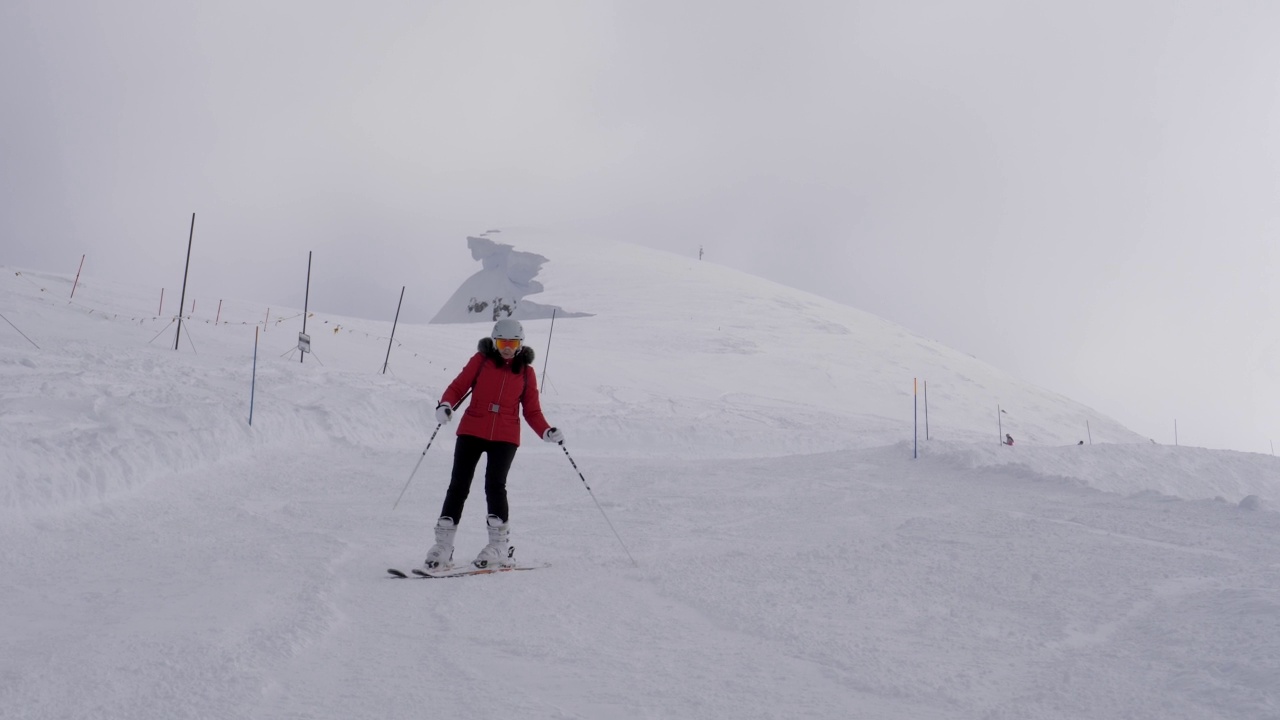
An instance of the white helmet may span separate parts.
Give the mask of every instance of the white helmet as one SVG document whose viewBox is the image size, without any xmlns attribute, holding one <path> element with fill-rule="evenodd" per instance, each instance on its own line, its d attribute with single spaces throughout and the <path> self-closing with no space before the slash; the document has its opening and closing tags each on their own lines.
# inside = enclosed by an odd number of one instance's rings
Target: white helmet
<svg viewBox="0 0 1280 720">
<path fill-rule="evenodd" d="M 496 322 L 491 333 L 491 338 L 495 340 L 500 339 L 512 339 L 519 340 L 523 342 L 524 338 L 523 328 L 519 322 L 510 318 L 503 318 Z"/>
</svg>

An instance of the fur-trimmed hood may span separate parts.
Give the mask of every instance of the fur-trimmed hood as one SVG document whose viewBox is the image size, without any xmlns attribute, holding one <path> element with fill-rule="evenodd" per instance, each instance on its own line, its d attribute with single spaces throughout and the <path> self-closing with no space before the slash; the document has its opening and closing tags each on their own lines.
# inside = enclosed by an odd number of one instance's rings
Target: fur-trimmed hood
<svg viewBox="0 0 1280 720">
<path fill-rule="evenodd" d="M 513 373 L 520 374 L 528 366 L 533 363 L 535 356 L 534 350 L 530 347 L 522 344 L 512 360 L 511 367 Z M 496 366 L 501 367 L 507 364 L 496 348 L 492 338 L 484 337 L 478 343 L 477 351 L 482 354 L 488 359 L 493 361 Z"/>
</svg>

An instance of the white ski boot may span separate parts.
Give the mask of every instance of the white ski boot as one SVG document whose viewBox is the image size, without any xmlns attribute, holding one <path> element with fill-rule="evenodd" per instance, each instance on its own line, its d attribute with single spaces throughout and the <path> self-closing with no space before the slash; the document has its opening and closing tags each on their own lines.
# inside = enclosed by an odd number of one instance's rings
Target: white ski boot
<svg viewBox="0 0 1280 720">
<path fill-rule="evenodd" d="M 446 517 L 440 517 L 435 527 L 435 545 L 429 550 L 424 566 L 429 570 L 446 568 L 450 565 L 453 553 L 453 543 L 457 528 L 452 518 Z"/>
<path fill-rule="evenodd" d="M 497 515 L 489 515 L 486 522 L 489 538 L 489 542 L 481 551 L 473 562 L 474 566 L 478 568 L 496 567 L 508 564 L 509 544 L 509 523 L 505 523 Z"/>
</svg>

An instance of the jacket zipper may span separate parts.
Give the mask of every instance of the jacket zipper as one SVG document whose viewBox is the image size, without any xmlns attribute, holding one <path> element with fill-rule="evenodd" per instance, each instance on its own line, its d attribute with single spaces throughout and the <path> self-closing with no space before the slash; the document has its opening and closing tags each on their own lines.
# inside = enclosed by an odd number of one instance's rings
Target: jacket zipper
<svg viewBox="0 0 1280 720">
<path fill-rule="evenodd" d="M 490 410 L 494 417 L 491 426 L 490 440 L 492 441 L 496 440 L 496 424 L 498 417 L 501 413 L 502 404 L 501 406 L 502 393 L 505 388 L 506 373 L 503 373 L 503 378 L 497 398 L 497 404 L 499 408 L 499 412 L 492 412 L 492 407 Z"/>
</svg>

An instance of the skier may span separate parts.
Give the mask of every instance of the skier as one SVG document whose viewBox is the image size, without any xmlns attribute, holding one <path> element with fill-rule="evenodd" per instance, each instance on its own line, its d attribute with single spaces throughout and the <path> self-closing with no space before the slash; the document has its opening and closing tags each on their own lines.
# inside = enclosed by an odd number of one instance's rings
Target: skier
<svg viewBox="0 0 1280 720">
<path fill-rule="evenodd" d="M 1010 446 L 1014 445 L 1014 441 L 1010 434 L 1005 434 L 1005 440 L 1004 444 Z"/>
<path fill-rule="evenodd" d="M 436 418 L 441 425 L 451 422 L 455 408 L 470 387 L 471 399 L 458 426 L 451 479 L 435 529 L 435 543 L 429 551 L 424 564 L 428 570 L 448 567 L 452 558 L 454 537 L 480 456 L 488 453 L 485 472 L 488 542 L 472 563 L 479 568 L 502 564 L 507 558 L 509 543 L 509 513 L 506 486 L 507 475 L 520 442 L 520 412 L 534 431 L 546 442 L 563 443 L 564 435 L 544 419 L 533 367 L 534 351 L 523 344 L 524 336 L 521 324 L 514 319 L 504 318 L 496 322 L 490 336 L 479 341 L 478 350 L 444 392 L 436 409 Z"/>
</svg>

